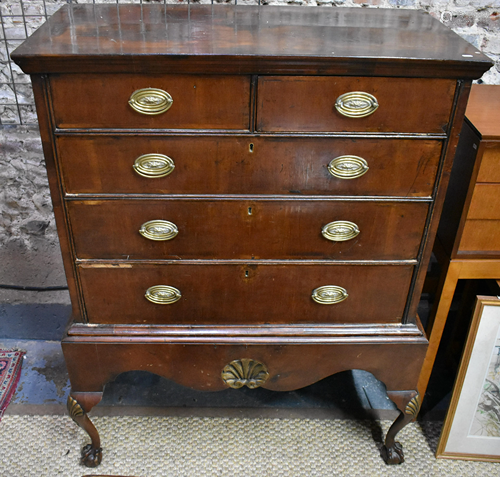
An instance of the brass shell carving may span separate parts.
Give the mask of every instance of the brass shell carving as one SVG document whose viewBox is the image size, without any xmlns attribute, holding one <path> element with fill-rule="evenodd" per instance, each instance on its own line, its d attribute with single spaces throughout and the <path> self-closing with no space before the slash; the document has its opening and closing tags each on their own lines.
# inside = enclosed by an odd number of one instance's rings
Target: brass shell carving
<svg viewBox="0 0 500 477">
<path fill-rule="evenodd" d="M 242 359 L 240 360 L 235 360 L 225 366 L 222 372 L 222 379 L 225 384 L 232 388 L 237 389 L 246 386 L 251 389 L 259 387 L 266 382 L 269 377 L 269 374 L 266 365 L 258 361 L 250 359 Z"/>
<path fill-rule="evenodd" d="M 336 178 L 345 179 L 354 179 L 363 176 L 369 169 L 367 161 L 359 156 L 347 155 L 335 157 L 329 164 L 328 169 L 329 173 Z"/>
<path fill-rule="evenodd" d="M 414 419 L 418 414 L 419 413 L 421 404 L 420 399 L 420 395 L 418 394 L 414 397 L 413 397 L 407 405 L 405 411 L 406 414 L 413 416 Z"/>
<path fill-rule="evenodd" d="M 151 302 L 157 304 L 165 305 L 166 304 L 171 304 L 177 302 L 182 296 L 181 292 L 176 288 L 171 286 L 163 285 L 156 285 L 148 288 L 145 294 L 145 298 Z"/>
<path fill-rule="evenodd" d="M 352 118 L 360 118 L 368 116 L 374 113 L 379 106 L 377 99 L 371 94 L 364 92 L 355 91 L 346 93 L 338 97 L 335 104 L 337 111 L 344 116 Z"/>
<path fill-rule="evenodd" d="M 81 416 L 85 414 L 83 409 L 79 403 L 73 398 L 69 395 L 67 401 L 67 406 L 68 412 L 70 416 L 73 420 L 77 417 Z"/>
<path fill-rule="evenodd" d="M 177 236 L 178 232 L 177 226 L 173 223 L 168 221 L 162 220 L 153 220 L 147 222 L 143 224 L 139 230 L 139 233 L 144 237 L 150 240 L 157 241 L 166 241 L 171 240 Z"/>
<path fill-rule="evenodd" d="M 173 105 L 173 100 L 170 94 L 164 90 L 153 88 L 145 88 L 134 91 L 130 97 L 128 103 L 134 110 L 142 114 L 149 115 L 157 115 L 165 112 Z"/>
<path fill-rule="evenodd" d="M 359 235 L 360 231 L 358 227 L 355 223 L 347 221 L 335 221 L 325 225 L 322 229 L 322 236 L 328 240 L 338 242 L 351 240 L 352 239 Z"/>
<path fill-rule="evenodd" d="M 339 286 L 328 285 L 319 287 L 313 290 L 312 295 L 312 299 L 316 302 L 320 304 L 330 305 L 339 303 L 347 299 L 348 295 L 347 290 Z"/>
<path fill-rule="evenodd" d="M 167 176 L 172 173 L 175 167 L 174 161 L 168 156 L 160 154 L 145 154 L 137 158 L 133 164 L 133 168 L 136 173 L 147 178 L 159 178 Z"/>
</svg>

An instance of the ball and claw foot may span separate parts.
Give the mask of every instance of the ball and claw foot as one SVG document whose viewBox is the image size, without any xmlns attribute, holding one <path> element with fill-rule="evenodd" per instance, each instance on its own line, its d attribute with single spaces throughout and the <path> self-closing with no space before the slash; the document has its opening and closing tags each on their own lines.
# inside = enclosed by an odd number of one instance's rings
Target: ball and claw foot
<svg viewBox="0 0 500 477">
<path fill-rule="evenodd" d="M 99 466 L 102 460 L 102 448 L 93 448 L 91 444 L 86 444 L 88 445 L 84 446 L 81 452 L 81 461 L 86 467 L 93 468 Z"/>
<path fill-rule="evenodd" d="M 386 464 L 391 465 L 395 465 L 400 464 L 404 462 L 404 457 L 403 448 L 401 444 L 396 441 L 392 447 L 387 447 L 385 444 L 381 449 L 381 455 Z"/>
<path fill-rule="evenodd" d="M 102 449 L 100 445 L 100 438 L 97 430 L 87 415 L 84 409 L 80 403 L 70 395 L 67 404 L 69 414 L 73 421 L 85 431 L 86 431 L 91 439 L 91 443 L 83 447 L 81 454 L 81 461 L 86 467 L 93 468 L 99 466 L 102 460 Z"/>
<path fill-rule="evenodd" d="M 401 444 L 395 441 L 396 434 L 414 419 L 415 419 L 420 409 L 420 398 L 417 391 L 407 393 L 407 396 L 412 397 L 408 401 L 404 410 L 404 413 L 401 409 L 399 415 L 392 425 L 387 433 L 384 445 L 381 450 L 381 456 L 387 465 L 396 465 L 404 462 L 404 457 L 403 448 Z"/>
</svg>

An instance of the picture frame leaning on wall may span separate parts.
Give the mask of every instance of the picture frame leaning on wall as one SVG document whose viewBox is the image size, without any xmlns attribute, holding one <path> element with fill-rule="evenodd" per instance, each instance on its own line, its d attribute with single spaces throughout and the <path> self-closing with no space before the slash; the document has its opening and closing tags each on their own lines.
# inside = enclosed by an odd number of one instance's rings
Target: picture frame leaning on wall
<svg viewBox="0 0 500 477">
<path fill-rule="evenodd" d="M 474 313 L 453 391 L 449 409 L 443 427 L 436 454 L 438 458 L 477 460 L 500 462 L 500 299 L 495 297 L 477 296 Z"/>
</svg>

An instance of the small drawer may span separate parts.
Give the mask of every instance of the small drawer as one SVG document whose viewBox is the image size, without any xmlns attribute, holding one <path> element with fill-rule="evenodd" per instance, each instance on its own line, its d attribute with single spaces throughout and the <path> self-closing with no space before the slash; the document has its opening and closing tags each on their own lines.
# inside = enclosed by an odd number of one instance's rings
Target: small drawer
<svg viewBox="0 0 500 477">
<path fill-rule="evenodd" d="M 427 203 L 314 200 L 204 200 L 190 199 L 71 201 L 67 203 L 77 258 L 85 259 L 185 259 L 189 258 L 222 259 L 308 259 L 383 260 L 416 259 L 428 210 Z"/>
<path fill-rule="evenodd" d="M 136 265 L 125 262 L 119 265 L 105 264 L 79 267 L 80 280 L 86 305 L 87 317 L 90 323 L 204 324 L 343 323 L 400 323 L 403 314 L 413 267 L 406 265 L 285 265 L 252 263 L 244 264 L 229 264 L 225 263 L 197 265 L 177 263 L 162 265 Z M 319 303 L 313 299 L 315 293 L 332 300 L 331 304 Z M 345 293 L 325 290 L 321 287 L 334 287 L 343 288 Z M 335 297 L 344 297 L 335 302 Z"/>
<path fill-rule="evenodd" d="M 348 132 L 372 132 L 445 133 L 449 122 L 455 89 L 454 80 L 436 79 L 349 77 L 293 77 L 259 77 L 258 96 L 257 129 L 261 131 Z"/>
<path fill-rule="evenodd" d="M 467 215 L 467 219 L 500 220 L 500 184 L 490 183 L 492 184 L 481 183 L 477 183 L 474 188 L 473 194 Z"/>
<path fill-rule="evenodd" d="M 442 145 L 440 141 L 391 139 L 297 138 L 228 137 L 143 136 L 61 136 L 56 139 L 65 190 L 69 193 L 133 193 L 156 194 L 170 193 L 203 194 L 269 194 L 292 195 L 372 195 L 408 197 L 431 197 Z"/>
<path fill-rule="evenodd" d="M 250 98 L 250 78 L 246 76 L 236 76 L 150 75 L 146 76 L 126 74 L 114 75 L 69 75 L 50 76 L 51 95 L 56 125 L 60 128 L 157 129 L 222 129 L 249 130 Z"/>
<path fill-rule="evenodd" d="M 500 142 L 485 142 L 485 146 L 482 154 L 481 163 L 477 178 L 477 182 L 482 183 L 500 183 Z"/>
<path fill-rule="evenodd" d="M 462 234 L 458 252 L 473 252 L 493 254 L 500 255 L 500 220 L 466 220 Z"/>
</svg>

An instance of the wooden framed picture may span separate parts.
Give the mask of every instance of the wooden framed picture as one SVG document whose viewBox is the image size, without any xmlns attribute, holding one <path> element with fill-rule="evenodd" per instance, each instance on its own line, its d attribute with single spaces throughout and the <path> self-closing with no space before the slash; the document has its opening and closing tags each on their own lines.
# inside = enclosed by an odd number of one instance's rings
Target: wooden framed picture
<svg viewBox="0 0 500 477">
<path fill-rule="evenodd" d="M 500 461 L 500 299 L 491 297 L 478 296 L 470 329 L 455 384 L 449 409 L 445 421 L 436 454 L 437 458 L 445 458 L 492 461 Z"/>
</svg>

